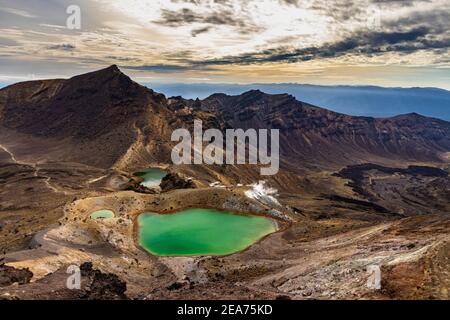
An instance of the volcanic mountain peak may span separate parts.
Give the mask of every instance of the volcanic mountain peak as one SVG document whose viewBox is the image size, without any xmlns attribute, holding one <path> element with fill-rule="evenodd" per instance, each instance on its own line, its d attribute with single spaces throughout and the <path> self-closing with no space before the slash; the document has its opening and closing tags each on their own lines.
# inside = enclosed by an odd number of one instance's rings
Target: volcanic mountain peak
<svg viewBox="0 0 450 320">
<path fill-rule="evenodd" d="M 401 114 L 387 119 L 398 120 L 402 120 L 421 121 L 428 121 L 433 120 L 439 122 L 448 123 L 447 121 L 440 119 L 428 117 L 414 112 L 412 113 Z"/>
<path fill-rule="evenodd" d="M 302 109 L 305 104 L 289 94 L 268 94 L 258 90 L 251 90 L 239 95 L 214 94 L 202 101 L 202 109 L 221 113 L 227 120 L 237 117 L 241 120 L 249 119 L 255 115 L 260 115 L 263 117 L 276 113 L 288 113 L 293 111 Z"/>
<path fill-rule="evenodd" d="M 9 93 L 9 97 L 14 91 L 18 91 L 20 90 L 22 94 L 26 94 L 28 90 L 29 91 L 33 89 L 38 88 L 47 90 L 50 86 L 61 85 L 70 81 L 74 82 L 76 81 L 80 82 L 84 81 L 86 84 L 90 83 L 90 84 L 94 83 L 93 80 L 97 79 L 103 81 L 106 79 L 111 80 L 115 76 L 119 75 L 127 79 L 131 82 L 133 81 L 121 71 L 116 65 L 111 65 L 109 67 L 91 72 L 75 76 L 68 79 L 60 79 L 38 80 L 27 81 L 16 83 L 1 89 L 0 90 L 3 94 Z M 36 96 L 43 92 L 33 92 L 32 96 Z"/>
<path fill-rule="evenodd" d="M 288 98 L 299 102 L 296 98 L 289 94 L 285 93 L 273 94 L 269 94 L 257 89 L 253 90 L 250 90 L 238 95 L 229 95 L 222 93 L 217 93 L 213 94 L 204 100 L 217 99 L 236 99 L 243 100 L 250 99 L 254 101 L 258 100 L 277 99 L 284 99 Z"/>
<path fill-rule="evenodd" d="M 91 74 L 95 74 L 100 75 L 109 73 L 112 74 L 123 74 L 122 72 L 117 65 L 113 64 L 105 68 L 97 70 L 94 71 L 89 73 L 78 75 L 78 77 L 81 76 L 86 76 Z M 75 77 L 77 77 L 76 75 Z"/>
<path fill-rule="evenodd" d="M 88 73 L 76 76 L 68 80 L 67 80 L 71 86 L 84 87 L 95 87 L 98 89 L 106 89 L 119 90 L 123 91 L 125 89 L 136 89 L 140 87 L 142 89 L 146 89 L 135 82 L 126 75 L 115 65 L 112 65 L 106 68 Z"/>
<path fill-rule="evenodd" d="M 160 109 L 165 100 L 164 96 L 138 84 L 122 73 L 115 64 L 107 68 L 81 75 L 76 76 L 66 80 L 60 80 L 41 82 L 31 82 L 12 86 L 0 92 L 0 111 L 4 126 L 26 133 L 43 136 L 62 137 L 90 137 L 113 130 L 124 123 L 132 123 L 152 110 Z"/>
<path fill-rule="evenodd" d="M 249 96 L 256 97 L 260 97 L 264 95 L 268 95 L 267 94 L 258 89 L 254 90 L 250 90 L 248 91 L 243 93 L 242 96 Z"/>
<path fill-rule="evenodd" d="M 118 66 L 115 64 L 111 65 L 108 67 L 104 69 L 106 70 L 111 70 L 113 72 L 118 72 L 122 73 Z"/>
<path fill-rule="evenodd" d="M 91 75 L 95 75 L 99 77 L 101 77 L 110 74 L 110 75 L 117 74 L 115 75 L 121 74 L 127 77 L 119 68 L 117 65 L 114 64 L 107 67 L 90 72 L 83 74 L 78 75 L 73 77 L 73 78 L 90 76 Z"/>
</svg>

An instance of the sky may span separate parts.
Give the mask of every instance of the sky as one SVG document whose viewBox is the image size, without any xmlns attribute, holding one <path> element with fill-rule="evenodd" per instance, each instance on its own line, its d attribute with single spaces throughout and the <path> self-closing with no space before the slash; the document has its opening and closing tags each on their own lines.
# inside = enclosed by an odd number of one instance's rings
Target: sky
<svg viewBox="0 0 450 320">
<path fill-rule="evenodd" d="M 450 90 L 450 0 L 113 0 L 0 0 L 0 83 L 11 83 L 25 80 L 69 77 L 115 64 L 136 81 L 144 83 L 306 83 L 326 85 L 344 84 L 355 85 L 373 85 L 403 87 L 438 87 Z M 72 5 L 78 6 L 80 14 L 67 9 Z"/>
</svg>

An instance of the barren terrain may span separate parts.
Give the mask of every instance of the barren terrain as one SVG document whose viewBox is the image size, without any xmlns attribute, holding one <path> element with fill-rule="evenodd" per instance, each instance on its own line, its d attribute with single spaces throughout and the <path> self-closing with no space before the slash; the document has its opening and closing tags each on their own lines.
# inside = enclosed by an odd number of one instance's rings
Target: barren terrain
<svg viewBox="0 0 450 320">
<path fill-rule="evenodd" d="M 114 66 L 98 72 L 69 79 L 18 84 L 0 91 L 0 299 L 393 299 L 448 299 L 450 283 L 450 181 L 449 172 L 450 126 L 448 122 L 412 115 L 383 119 L 345 116 L 299 102 L 287 95 L 266 95 L 260 92 L 250 92 L 240 96 L 215 95 L 202 101 L 167 98 L 132 82 Z M 195 206 L 270 217 L 277 222 L 279 230 L 241 252 L 227 256 L 157 257 L 140 248 L 137 239 L 137 216 L 148 211 L 167 214 Z M 192 165 L 174 166 L 170 161 L 170 134 L 173 128 L 190 126 L 195 118 L 201 118 L 208 127 L 277 128 L 281 130 L 282 161 L 279 174 L 265 178 L 266 186 L 277 190 L 276 201 L 250 197 L 248 192 L 261 178 L 258 167 L 247 165 Z M 140 178 L 133 175 L 138 169 L 165 168 L 170 176 L 163 187 L 150 190 L 139 186 Z M 83 290 L 69 290 L 66 286 L 69 265 L 83 266 Z M 369 266 L 378 266 L 381 270 L 381 290 L 367 287 Z M 91 220 L 90 214 L 102 209 L 113 210 L 115 218 Z"/>
</svg>

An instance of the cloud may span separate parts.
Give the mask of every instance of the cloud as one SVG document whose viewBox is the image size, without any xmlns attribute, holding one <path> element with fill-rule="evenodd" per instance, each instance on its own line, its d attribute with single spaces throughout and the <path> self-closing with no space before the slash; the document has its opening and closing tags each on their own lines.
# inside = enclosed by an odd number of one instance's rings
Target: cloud
<svg viewBox="0 0 450 320">
<path fill-rule="evenodd" d="M 282 4 L 293 5 L 298 6 L 299 4 L 299 0 L 280 0 L 281 5 Z"/>
<path fill-rule="evenodd" d="M 76 49 L 76 46 L 75 46 L 71 44 L 57 44 L 55 45 L 51 45 L 46 47 L 47 49 L 52 50 L 70 51 L 72 51 Z"/>
<path fill-rule="evenodd" d="M 13 8 L 5 7 L 0 7 L 0 11 L 3 11 L 7 13 L 14 14 L 14 15 L 26 18 L 36 18 L 37 16 L 30 13 L 24 10 L 17 9 Z"/>
<path fill-rule="evenodd" d="M 213 27 L 207 26 L 209 27 L 205 27 L 197 29 L 192 30 L 191 34 L 194 38 L 195 37 L 200 34 L 209 32 L 212 28 Z"/>
<path fill-rule="evenodd" d="M 370 56 L 376 54 L 382 54 L 387 52 L 410 53 L 421 50 L 441 49 L 450 48 L 450 39 L 427 39 L 430 29 L 424 26 L 421 26 L 408 31 L 398 32 L 367 32 L 359 31 L 342 40 L 331 43 L 326 43 L 322 45 L 296 49 L 281 48 L 265 50 L 258 52 L 248 53 L 235 56 L 230 56 L 219 59 L 214 59 L 202 61 L 192 61 L 193 65 L 203 64 L 208 65 L 250 64 L 274 62 L 293 62 L 306 61 L 323 58 L 334 58 L 349 54 Z"/>
<path fill-rule="evenodd" d="M 119 61 L 125 61 L 129 62 L 131 61 L 135 61 L 136 59 L 128 57 L 115 56 L 109 55 L 110 56 L 105 56 L 105 59 Z"/>
<path fill-rule="evenodd" d="M 158 73 L 172 73 L 188 71 L 196 70 L 199 71 L 213 71 L 218 70 L 210 66 L 204 65 L 193 62 L 185 65 L 171 64 L 158 64 L 148 65 L 126 66 L 121 66 L 121 68 L 137 71 L 146 71 Z"/>
<path fill-rule="evenodd" d="M 121 66 L 122 68 L 131 70 L 140 71 L 148 71 L 158 73 L 169 73 L 185 71 L 191 70 L 192 68 L 188 66 L 173 65 L 165 64 L 156 64 L 154 65 L 130 66 Z"/>
<path fill-rule="evenodd" d="M 206 30 L 204 29 L 215 25 L 235 27 L 239 32 L 239 33 L 246 34 L 253 32 L 261 31 L 261 27 L 256 26 L 249 22 L 248 18 L 241 15 L 237 15 L 233 11 L 224 9 L 219 11 L 212 11 L 204 13 L 198 13 L 188 8 L 184 8 L 178 11 L 165 9 L 161 10 L 161 19 L 152 22 L 161 25 L 171 27 L 177 27 L 195 24 L 203 24 L 208 26 L 198 30 Z M 194 30 L 192 35 L 196 35 Z"/>
<path fill-rule="evenodd" d="M 167 26 L 176 27 L 183 25 L 195 23 L 201 23 L 221 25 L 229 25 L 233 26 L 246 24 L 242 21 L 240 21 L 234 17 L 231 11 L 213 12 L 206 15 L 196 13 L 192 10 L 184 7 L 181 11 L 162 10 L 162 19 L 154 22 L 160 24 Z"/>
<path fill-rule="evenodd" d="M 419 66 L 449 68 L 450 4 L 448 0 L 215 0 L 77 0 L 82 10 L 82 29 L 75 31 L 66 29 L 66 7 L 74 1 L 66 0 L 0 1 L 0 68 L 12 74 L 37 69 L 42 73 L 60 66 L 60 73 L 69 75 L 99 68 L 112 63 L 129 66 L 130 73 L 172 81 L 178 77 L 183 79 L 208 78 L 218 81 L 249 79 L 253 81 L 271 81 L 275 78 L 290 81 L 311 70 L 321 69 L 317 82 L 341 66 L 368 68 L 380 66 L 412 68 Z M 375 29 L 368 28 L 368 7 L 380 8 L 381 24 Z M 373 79 L 368 72 L 367 78 Z M 13 60 L 18 63 L 11 66 Z"/>
<path fill-rule="evenodd" d="M 450 8 L 443 8 L 439 10 L 427 11 L 423 12 L 417 11 L 390 21 L 385 21 L 384 24 L 386 28 L 396 28 L 401 25 L 404 28 L 408 28 L 427 25 L 426 26 L 431 30 L 429 31 L 437 35 L 442 34 L 444 35 L 449 33 L 450 27 Z"/>
<path fill-rule="evenodd" d="M 67 29 L 67 26 L 63 25 L 59 25 L 49 24 L 41 23 L 43 24 L 39 24 L 39 26 L 44 27 L 55 29 Z"/>
<path fill-rule="evenodd" d="M 3 46 L 14 46 L 18 45 L 17 41 L 14 40 L 9 38 L 4 38 L 0 37 L 0 45 Z"/>
</svg>

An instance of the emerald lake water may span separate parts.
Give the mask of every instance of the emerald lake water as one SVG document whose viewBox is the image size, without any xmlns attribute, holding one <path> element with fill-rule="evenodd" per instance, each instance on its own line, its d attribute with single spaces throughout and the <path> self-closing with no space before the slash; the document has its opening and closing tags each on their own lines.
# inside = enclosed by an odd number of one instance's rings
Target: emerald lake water
<svg viewBox="0 0 450 320">
<path fill-rule="evenodd" d="M 245 249 L 270 233 L 277 231 L 276 223 L 271 219 L 258 216 L 239 215 L 228 212 L 223 212 L 215 210 L 195 208 L 172 214 L 143 213 L 138 217 L 139 231 L 139 244 L 150 253 L 159 256 L 188 256 L 211 255 L 225 255 L 234 253 Z"/>
<path fill-rule="evenodd" d="M 114 213 L 110 210 L 100 210 L 91 214 L 90 217 L 92 219 L 112 218 L 114 217 Z"/>
<path fill-rule="evenodd" d="M 162 180 L 167 174 L 168 173 L 160 169 L 154 168 L 149 168 L 151 169 L 146 169 L 139 172 L 135 173 L 135 175 L 143 178 L 144 180 L 145 181 L 140 184 L 148 188 L 156 187 L 159 186 Z"/>
</svg>

